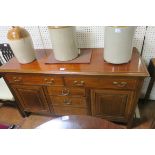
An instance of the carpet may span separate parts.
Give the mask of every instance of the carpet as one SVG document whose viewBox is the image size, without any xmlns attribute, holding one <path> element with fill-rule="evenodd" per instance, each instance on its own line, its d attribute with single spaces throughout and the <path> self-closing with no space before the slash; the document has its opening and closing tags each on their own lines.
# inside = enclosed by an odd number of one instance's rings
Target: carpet
<svg viewBox="0 0 155 155">
<path fill-rule="evenodd" d="M 16 129 L 17 127 L 17 126 L 13 124 L 11 125 L 0 124 L 0 129 Z"/>
<path fill-rule="evenodd" d="M 9 127 L 9 126 L 2 124 L 0 124 L 0 129 L 8 129 Z"/>
</svg>

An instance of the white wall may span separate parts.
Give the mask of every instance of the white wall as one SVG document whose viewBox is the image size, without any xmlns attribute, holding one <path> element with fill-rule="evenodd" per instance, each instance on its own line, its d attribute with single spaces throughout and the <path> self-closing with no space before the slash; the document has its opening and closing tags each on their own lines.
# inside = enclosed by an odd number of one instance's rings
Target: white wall
<svg viewBox="0 0 155 155">
<path fill-rule="evenodd" d="M 77 33 L 77 40 L 80 48 L 91 48 L 104 47 L 104 26 L 79 26 L 81 27 L 76 27 Z M 49 37 L 48 30 L 46 26 L 26 26 L 25 28 L 29 31 L 32 37 L 35 48 L 52 48 L 52 46 Z M 137 27 L 137 28 L 134 39 L 134 46 L 136 47 L 141 51 L 142 44 L 144 37 L 145 31 L 145 27 L 143 26 L 141 27 Z M 7 34 L 8 30 L 12 27 L 6 26 L 0 26 L 0 43 L 5 42 L 7 42 Z"/>
</svg>

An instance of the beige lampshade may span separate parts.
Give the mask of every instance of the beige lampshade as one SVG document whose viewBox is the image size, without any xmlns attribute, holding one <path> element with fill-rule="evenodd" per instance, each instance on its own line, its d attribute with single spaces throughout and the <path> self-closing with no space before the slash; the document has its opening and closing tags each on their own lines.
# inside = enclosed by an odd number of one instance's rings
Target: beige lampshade
<svg viewBox="0 0 155 155">
<path fill-rule="evenodd" d="M 53 49 L 55 59 L 61 61 L 67 61 L 75 59 L 77 56 L 78 58 L 79 50 L 77 46 L 76 37 L 76 30 L 74 26 L 50 26 L 48 27 L 49 31 L 49 34 L 51 41 Z"/>
<path fill-rule="evenodd" d="M 137 27 L 131 26 L 107 26 L 106 28 L 105 26 L 104 44 L 104 52 L 103 54 L 104 60 L 110 63 L 116 64 L 120 64 L 127 63 L 131 60 L 133 45 L 133 40 L 135 29 Z"/>
<path fill-rule="evenodd" d="M 49 29 L 58 29 L 70 27 L 72 26 L 48 26 Z"/>
</svg>

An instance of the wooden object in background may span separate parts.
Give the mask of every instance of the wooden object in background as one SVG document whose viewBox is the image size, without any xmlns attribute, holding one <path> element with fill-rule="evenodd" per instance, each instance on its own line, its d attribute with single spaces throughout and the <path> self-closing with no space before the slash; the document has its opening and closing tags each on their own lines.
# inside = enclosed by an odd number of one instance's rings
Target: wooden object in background
<svg viewBox="0 0 155 155">
<path fill-rule="evenodd" d="M 153 87 L 153 85 L 155 81 L 155 58 L 152 58 L 150 61 L 148 68 L 149 73 L 151 78 L 146 92 L 144 100 L 144 103 L 149 99 L 151 91 Z"/>
<path fill-rule="evenodd" d="M 107 120 L 94 117 L 81 115 L 73 115 L 69 116 L 65 116 L 53 119 L 49 121 L 44 123 L 36 128 L 37 129 L 122 129 L 122 127 L 111 122 L 107 121 Z"/>
<path fill-rule="evenodd" d="M 104 49 L 93 49 L 91 63 L 89 64 L 50 64 L 46 65 L 45 62 L 50 54 L 51 50 L 36 50 L 37 60 L 36 60 L 29 64 L 21 64 L 14 58 L 6 64 L 0 68 L 0 70 L 16 99 L 18 107 L 22 115 L 26 115 L 28 113 L 54 115 L 91 115 L 102 118 L 117 122 L 123 122 L 127 124 L 128 128 L 131 127 L 133 117 L 135 110 L 139 97 L 140 91 L 145 77 L 150 76 L 146 68 L 138 53 L 136 48 L 134 47 L 131 61 L 126 64 L 116 65 L 110 64 L 105 62 L 102 57 Z M 36 102 L 33 105 L 32 102 Z"/>
</svg>

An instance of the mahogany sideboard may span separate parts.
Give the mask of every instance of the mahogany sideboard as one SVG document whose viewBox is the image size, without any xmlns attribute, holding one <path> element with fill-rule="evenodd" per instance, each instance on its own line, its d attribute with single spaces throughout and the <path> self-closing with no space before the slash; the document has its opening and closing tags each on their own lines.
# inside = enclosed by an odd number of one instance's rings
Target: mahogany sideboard
<svg viewBox="0 0 155 155">
<path fill-rule="evenodd" d="M 19 64 L 15 57 L 11 59 L 8 63 L 0 67 L 0 71 L 16 100 L 18 108 L 23 117 L 30 113 L 46 115 L 90 115 L 116 122 L 121 122 L 126 123 L 129 129 L 131 126 L 135 110 L 139 97 L 144 78 L 150 75 L 149 74 L 144 63 L 141 58 L 136 48 L 133 48 L 132 58 L 130 62 L 125 64 L 116 65 L 108 63 L 103 60 L 103 55 L 104 49 L 91 49 L 92 53 L 91 62 L 88 64 L 45 64 L 45 60 L 49 57 L 51 50 L 45 49 L 36 50 L 37 59 L 31 63 L 27 64 Z"/>
</svg>

